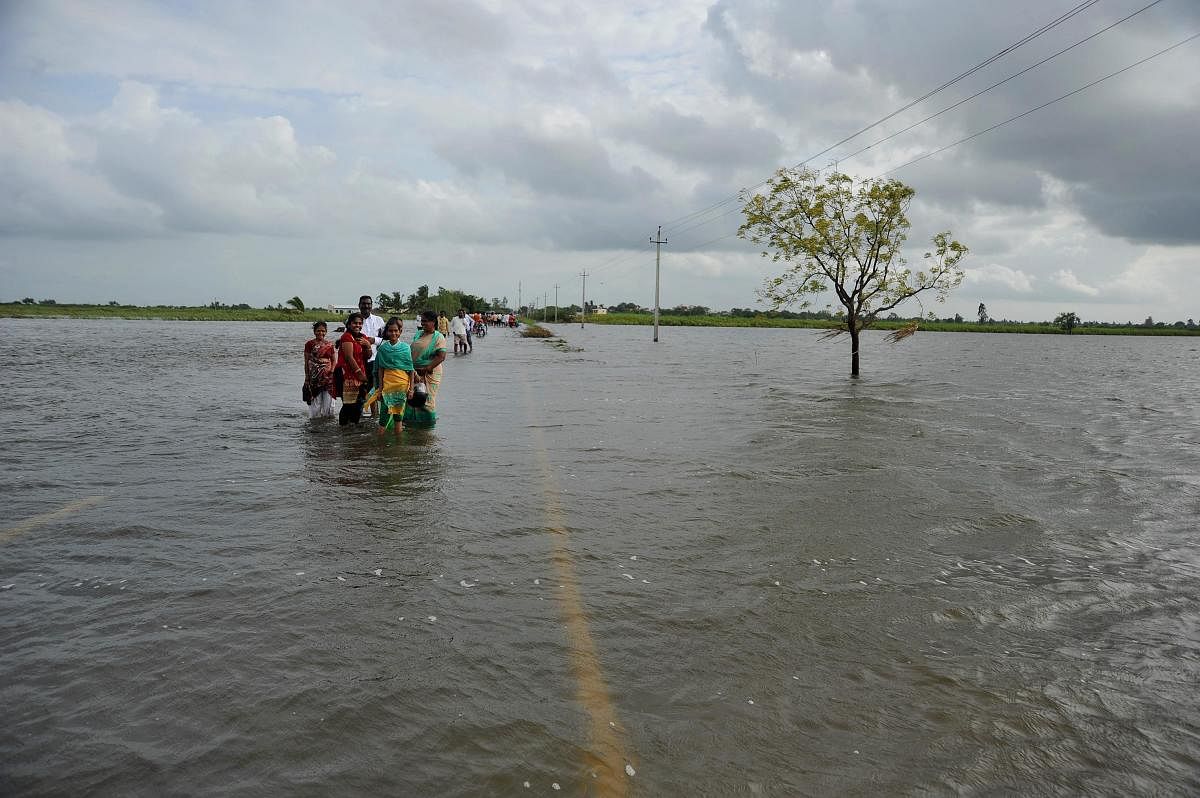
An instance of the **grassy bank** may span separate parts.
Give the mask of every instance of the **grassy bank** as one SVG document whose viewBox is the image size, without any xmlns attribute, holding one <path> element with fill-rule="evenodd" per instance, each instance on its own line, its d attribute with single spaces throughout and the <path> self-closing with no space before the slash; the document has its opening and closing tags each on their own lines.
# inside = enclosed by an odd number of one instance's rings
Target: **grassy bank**
<svg viewBox="0 0 1200 798">
<path fill-rule="evenodd" d="M 526 323 L 520 331 L 520 336 L 528 338 L 551 338 L 554 334 L 549 330 L 539 325 L 531 323 Z"/>
<path fill-rule="evenodd" d="M 678 316 L 660 315 L 659 326 L 699 326 L 832 329 L 840 325 L 837 321 L 820 319 L 790 319 L 761 316 L 751 317 L 709 315 L 691 316 Z M 1056 325 L 1041 323 L 990 323 L 984 324 L 964 322 L 920 321 L 920 330 L 934 332 L 1008 333 L 1035 334 L 1067 334 Z M 1200 329 L 1164 327 L 1116 326 L 1108 327 L 1076 326 L 1071 334 L 1080 335 L 1138 335 L 1161 336 L 1200 335 Z M 601 315 L 588 315 L 587 323 L 622 325 L 649 325 L 653 323 L 652 314 L 610 313 Z M 871 329 L 884 330 L 896 330 L 907 324 L 908 320 L 878 321 Z"/>
<path fill-rule="evenodd" d="M 149 306 L 58 304 L 0 304 L 0 317 L 18 318 L 151 319 L 193 321 L 302 321 L 311 322 L 321 320 L 329 322 L 345 321 L 341 315 L 322 310 L 263 309 L 222 307 Z"/>
</svg>

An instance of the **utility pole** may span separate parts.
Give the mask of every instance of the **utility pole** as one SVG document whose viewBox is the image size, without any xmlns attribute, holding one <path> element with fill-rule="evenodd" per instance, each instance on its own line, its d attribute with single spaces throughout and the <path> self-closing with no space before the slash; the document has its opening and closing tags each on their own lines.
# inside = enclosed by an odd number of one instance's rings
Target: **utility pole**
<svg viewBox="0 0 1200 798">
<path fill-rule="evenodd" d="M 518 302 L 516 310 L 519 314 L 522 306 L 521 301 L 521 283 L 519 280 L 518 287 Z"/>
<path fill-rule="evenodd" d="M 548 294 L 549 293 L 544 293 L 543 298 L 544 301 L 543 306 L 543 322 L 547 321 Z"/>
<path fill-rule="evenodd" d="M 586 319 L 586 282 L 587 274 L 586 270 L 581 273 L 583 290 L 582 289 L 581 308 L 581 328 L 583 330 Z"/>
<path fill-rule="evenodd" d="M 656 237 L 651 238 L 651 243 L 656 243 L 656 267 L 655 290 L 654 321 L 653 342 L 659 342 L 660 288 L 660 277 L 661 245 L 667 243 L 667 240 L 661 238 L 661 225 L 659 225 Z"/>
<path fill-rule="evenodd" d="M 555 300 L 554 321 L 557 325 L 558 319 L 558 293 L 559 285 L 556 283 L 554 287 L 555 291 Z"/>
</svg>

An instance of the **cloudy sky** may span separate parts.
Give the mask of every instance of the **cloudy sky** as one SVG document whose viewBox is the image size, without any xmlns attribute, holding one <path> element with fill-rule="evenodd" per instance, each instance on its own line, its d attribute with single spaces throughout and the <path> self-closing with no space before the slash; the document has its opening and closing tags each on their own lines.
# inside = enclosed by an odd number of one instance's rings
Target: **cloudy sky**
<svg viewBox="0 0 1200 798">
<path fill-rule="evenodd" d="M 996 318 L 1041 320 L 1065 310 L 1108 321 L 1200 317 L 1200 39 L 1055 104 L 915 164 L 902 165 L 1090 83 L 1200 32 L 1200 2 L 1166 0 L 996 89 L 852 157 L 848 156 L 1120 21 L 1152 0 L 1100 0 L 952 86 L 824 155 L 821 151 L 1002 51 L 1080 5 L 1076 0 L 731 0 L 564 3 L 554 0 L 389 0 L 378 2 L 79 2 L 0 0 L 0 299 L 196 304 L 214 301 L 272 304 L 298 294 L 310 305 L 351 302 L 359 293 L 446 286 L 490 297 L 578 301 L 586 269 L 589 300 L 653 303 L 655 230 L 664 225 L 662 305 L 757 306 L 755 291 L 774 267 L 738 238 L 737 192 L 785 165 L 831 163 L 863 179 L 890 173 L 915 188 L 911 261 L 932 232 L 947 228 L 971 248 L 965 282 L 939 314 L 973 316 L 982 301 Z"/>
</svg>

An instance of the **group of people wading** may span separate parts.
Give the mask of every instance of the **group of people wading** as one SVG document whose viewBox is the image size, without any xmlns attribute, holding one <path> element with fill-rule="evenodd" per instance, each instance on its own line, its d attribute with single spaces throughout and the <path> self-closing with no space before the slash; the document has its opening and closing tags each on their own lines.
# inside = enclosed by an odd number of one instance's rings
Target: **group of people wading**
<svg viewBox="0 0 1200 798">
<path fill-rule="evenodd" d="M 436 399 L 447 349 L 445 335 L 438 330 L 438 314 L 430 309 L 420 313 L 418 333 L 410 342 L 403 342 L 404 325 L 402 320 L 394 316 L 386 320 L 372 312 L 373 299 L 365 294 L 359 301 L 360 312 L 351 313 L 346 320 L 344 330 L 335 343 L 327 339 L 328 329 L 324 321 L 313 324 L 314 337 L 304 347 L 305 384 L 303 393 L 312 419 L 334 415 L 334 400 L 340 398 L 339 425 L 357 424 L 365 413 L 378 419 L 379 434 L 384 436 L 390 429 L 397 437 L 405 427 L 432 428 L 437 420 Z"/>
</svg>

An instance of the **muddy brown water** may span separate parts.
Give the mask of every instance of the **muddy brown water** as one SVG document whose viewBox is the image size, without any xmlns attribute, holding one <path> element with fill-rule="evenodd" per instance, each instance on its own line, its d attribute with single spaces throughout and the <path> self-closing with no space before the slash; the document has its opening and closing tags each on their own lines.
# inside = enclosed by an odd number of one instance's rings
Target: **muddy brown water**
<svg viewBox="0 0 1200 798">
<path fill-rule="evenodd" d="M 846 345 L 797 330 L 664 329 L 656 346 L 648 328 L 558 326 L 565 348 L 496 331 L 447 365 L 437 430 L 394 443 L 307 419 L 299 395 L 304 324 L 0 320 L 9 355 L 0 439 L 4 517 L 0 525 L 0 792 L 9 795 L 776 795 L 1186 795 L 1200 792 L 1200 403 L 1200 340 L 923 333 L 896 347 L 868 334 L 861 381 L 849 381 Z"/>
</svg>

